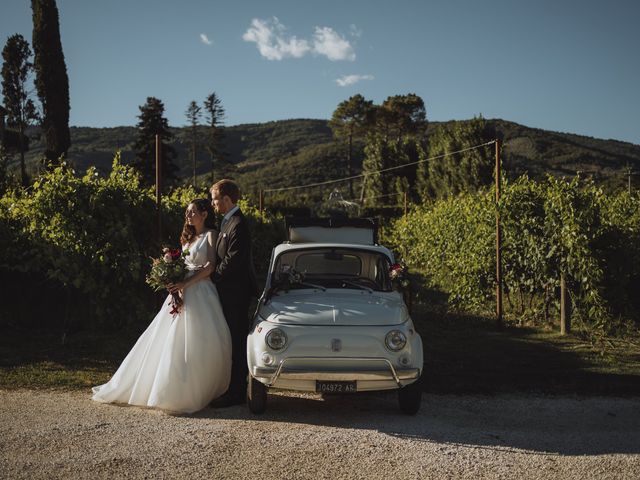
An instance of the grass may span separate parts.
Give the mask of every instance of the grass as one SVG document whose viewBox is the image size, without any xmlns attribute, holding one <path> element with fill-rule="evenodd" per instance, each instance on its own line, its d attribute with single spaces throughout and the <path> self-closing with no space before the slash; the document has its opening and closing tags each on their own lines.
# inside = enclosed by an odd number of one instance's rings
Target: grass
<svg viewBox="0 0 640 480">
<path fill-rule="evenodd" d="M 539 327 L 497 327 L 491 318 L 446 312 L 442 308 L 421 304 L 414 309 L 413 318 L 423 339 L 425 355 L 424 389 L 432 393 L 479 393 L 532 392 L 550 394 L 640 395 L 640 339 L 612 339 L 604 352 L 576 336 L 560 336 L 558 332 Z M 59 333 L 23 330 L 5 330 L 0 338 L 0 388 L 22 388 L 85 389 L 108 380 L 134 343 L 141 330 L 106 334 L 79 332 L 62 339 Z"/>
<path fill-rule="evenodd" d="M 0 388 L 41 388 L 82 389 L 103 383 L 108 380 L 133 344 L 138 332 L 129 332 L 118 334 L 100 334 L 81 332 L 63 338 L 59 333 L 47 331 L 5 330 L 0 338 Z"/>
</svg>

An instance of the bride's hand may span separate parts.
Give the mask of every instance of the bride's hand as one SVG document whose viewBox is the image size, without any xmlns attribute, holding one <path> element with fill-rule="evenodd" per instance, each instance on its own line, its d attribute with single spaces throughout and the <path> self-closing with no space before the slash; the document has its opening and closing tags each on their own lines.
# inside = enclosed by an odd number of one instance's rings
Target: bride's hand
<svg viewBox="0 0 640 480">
<path fill-rule="evenodd" d="M 179 292 L 183 290 L 185 286 L 185 282 L 177 282 L 179 283 L 172 284 L 168 284 L 167 286 L 167 290 L 171 293 L 175 293 Z"/>
</svg>

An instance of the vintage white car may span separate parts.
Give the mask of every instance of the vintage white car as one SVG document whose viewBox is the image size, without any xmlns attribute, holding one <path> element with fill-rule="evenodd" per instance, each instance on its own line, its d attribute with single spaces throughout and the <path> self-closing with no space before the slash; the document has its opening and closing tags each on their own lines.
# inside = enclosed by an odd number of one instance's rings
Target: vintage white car
<svg viewBox="0 0 640 480">
<path fill-rule="evenodd" d="M 394 264 L 394 256 L 388 248 L 377 244 L 377 226 L 372 219 L 308 219 L 287 221 L 288 240 L 273 249 L 267 282 L 256 312 L 248 339 L 247 354 L 249 371 L 248 406 L 253 413 L 265 412 L 268 388 L 327 393 L 351 393 L 365 391 L 398 389 L 400 410 L 408 414 L 416 414 L 421 404 L 421 387 L 418 382 L 423 369 L 423 351 L 421 337 L 416 331 L 401 293 L 393 289 L 390 272 Z"/>
</svg>

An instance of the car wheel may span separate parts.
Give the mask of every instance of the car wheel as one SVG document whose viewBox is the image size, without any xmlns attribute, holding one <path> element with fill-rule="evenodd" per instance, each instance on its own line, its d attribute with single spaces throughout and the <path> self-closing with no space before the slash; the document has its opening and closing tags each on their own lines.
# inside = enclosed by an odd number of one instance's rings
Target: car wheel
<svg viewBox="0 0 640 480">
<path fill-rule="evenodd" d="M 421 382 L 419 378 L 413 383 L 403 387 L 398 390 L 398 395 L 399 405 L 402 412 L 408 415 L 414 415 L 420 410 L 422 394 Z"/>
<path fill-rule="evenodd" d="M 267 387 L 263 384 L 254 378 L 250 376 L 247 392 L 247 404 L 250 411 L 255 414 L 261 414 L 266 410 L 267 394 Z"/>
</svg>

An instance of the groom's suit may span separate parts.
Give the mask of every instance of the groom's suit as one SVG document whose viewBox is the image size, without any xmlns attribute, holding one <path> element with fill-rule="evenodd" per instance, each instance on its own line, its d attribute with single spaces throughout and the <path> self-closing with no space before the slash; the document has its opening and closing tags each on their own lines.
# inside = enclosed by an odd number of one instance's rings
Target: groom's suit
<svg viewBox="0 0 640 480">
<path fill-rule="evenodd" d="M 231 382 L 228 393 L 231 397 L 243 400 L 246 394 L 247 369 L 246 350 L 247 337 L 250 323 L 248 316 L 251 297 L 258 295 L 257 284 L 252 261 L 250 232 L 245 218 L 238 209 L 221 227 L 216 244 L 217 265 L 215 271 L 212 275 L 212 279 L 218 290 L 224 314 L 232 336 L 232 365 Z"/>
</svg>

